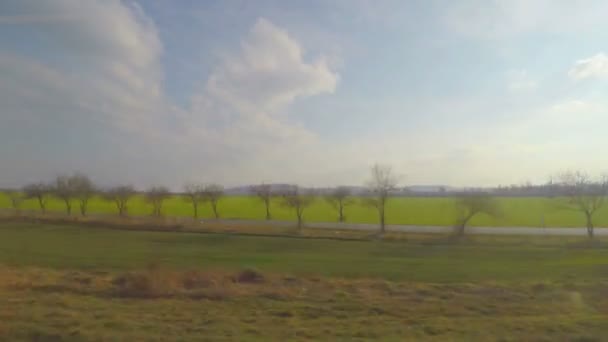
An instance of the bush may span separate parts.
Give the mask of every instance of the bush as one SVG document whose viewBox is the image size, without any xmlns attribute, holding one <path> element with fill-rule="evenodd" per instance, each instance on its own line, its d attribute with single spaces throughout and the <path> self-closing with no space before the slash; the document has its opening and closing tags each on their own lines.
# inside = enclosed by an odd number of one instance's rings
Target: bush
<svg viewBox="0 0 608 342">
<path fill-rule="evenodd" d="M 200 272 L 194 271 L 187 271 L 181 275 L 181 282 L 182 286 L 186 289 L 193 289 L 209 287 L 212 284 L 212 280 L 206 275 Z"/>
<path fill-rule="evenodd" d="M 261 273 L 254 269 L 245 269 L 237 274 L 233 279 L 235 282 L 240 283 L 260 283 L 264 281 L 264 277 Z"/>
<path fill-rule="evenodd" d="M 173 272 L 154 267 L 144 271 L 134 272 L 130 272 L 117 276 L 113 281 L 117 295 L 128 297 L 151 298 L 169 296 L 175 294 L 180 290 L 181 286 L 178 275 Z"/>
<path fill-rule="evenodd" d="M 112 279 L 112 293 L 120 297 L 143 298 L 154 298 L 178 296 L 182 296 L 192 298 L 224 299 L 230 294 L 226 287 L 226 281 L 243 284 L 263 283 L 266 279 L 261 273 L 254 269 L 246 269 L 229 277 L 224 277 L 220 279 L 214 279 L 211 274 L 192 270 L 184 272 L 173 271 L 156 265 L 150 265 L 147 269 L 140 271 L 133 271 L 124 273 L 117 276 Z"/>
<path fill-rule="evenodd" d="M 113 280 L 113 284 L 118 295 L 126 297 L 152 297 L 154 291 L 153 288 L 151 278 L 147 275 L 143 273 L 137 272 L 132 272 L 124 274 L 118 276 Z"/>
</svg>

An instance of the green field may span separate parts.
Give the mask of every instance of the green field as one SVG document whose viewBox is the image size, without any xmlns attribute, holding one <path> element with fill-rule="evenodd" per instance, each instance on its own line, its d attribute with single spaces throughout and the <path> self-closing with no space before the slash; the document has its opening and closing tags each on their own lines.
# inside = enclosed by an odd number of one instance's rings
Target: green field
<svg viewBox="0 0 608 342">
<path fill-rule="evenodd" d="M 585 223 L 583 215 L 579 212 L 561 208 L 555 199 L 527 197 L 497 198 L 502 213 L 500 217 L 490 217 L 483 214 L 473 218 L 471 225 L 482 226 L 561 227 L 582 227 Z M 387 224 L 398 224 L 452 226 L 458 216 L 454 204 L 454 198 L 444 197 L 399 197 L 390 200 L 387 209 Z M 228 196 L 220 199 L 219 210 L 222 218 L 263 220 L 265 213 L 263 204 L 251 196 Z M 337 217 L 334 209 L 323 199 L 318 199 L 305 213 L 305 220 L 311 222 L 335 222 Z M 356 202 L 346 209 L 347 222 L 360 223 L 377 223 L 377 215 L 373 209 Z M 163 214 L 167 216 L 187 217 L 192 215 L 192 206 L 180 196 L 174 196 L 166 201 L 163 206 Z M 114 204 L 99 198 L 93 198 L 88 206 L 91 213 L 108 214 L 117 213 Z M 129 201 L 129 214 L 141 216 L 150 214 L 151 208 L 141 195 Z M 272 206 L 273 220 L 294 220 L 294 214 L 275 200 Z M 595 225 L 601 227 L 608 227 L 608 206 L 603 206 L 595 216 Z M 47 210 L 60 212 L 66 210 L 62 201 L 51 197 L 47 205 Z M 209 204 L 203 204 L 199 211 L 200 218 L 211 218 L 213 215 Z M 39 210 L 38 204 L 34 198 L 23 202 L 22 209 L 29 210 Z M 10 208 L 10 202 L 5 194 L 0 194 L 0 208 Z M 78 206 L 74 201 L 73 212 L 78 213 Z"/>
<path fill-rule="evenodd" d="M 608 251 L 604 241 L 599 240 L 591 249 L 584 238 L 478 237 L 456 243 L 430 238 L 407 242 L 357 241 L 162 232 L 126 231 L 87 227 L 13 223 L 0 223 L 0 340 L 82 341 L 95 340 L 129 341 L 134 340 L 240 340 L 275 341 L 294 340 L 361 341 L 365 340 L 498 341 L 601 341 L 608 333 Z M 243 269 L 255 269 L 256 281 L 241 277 Z"/>
<path fill-rule="evenodd" d="M 543 225 L 554 227 L 581 227 L 585 223 L 583 215 L 579 212 L 560 208 L 555 199 L 517 197 L 497 198 L 502 212 L 501 217 L 490 217 L 482 214 L 472 219 L 471 226 L 521 226 L 538 227 Z M 454 198 L 399 197 L 390 200 L 387 209 L 387 224 L 436 225 L 449 226 L 454 224 L 457 213 L 454 204 Z M 265 213 L 263 204 L 254 198 L 247 196 L 229 196 L 221 199 L 219 206 L 220 214 L 223 218 L 254 219 L 263 220 Z M 337 215 L 331 206 L 321 198 L 305 211 L 305 220 L 311 222 L 336 222 Z M 377 223 L 377 215 L 372 208 L 356 203 L 346 209 L 347 221 L 358 223 Z M 175 196 L 164 202 L 163 213 L 167 216 L 192 216 L 192 206 L 181 197 Z M 129 214 L 134 215 L 150 215 L 151 208 L 140 195 L 129 202 Z M 97 198 L 91 200 L 89 209 L 91 213 L 117 213 L 113 203 Z M 272 207 L 273 218 L 279 220 L 294 220 L 294 214 L 276 200 Z M 596 226 L 608 226 L 608 205 L 599 210 L 595 217 Z M 64 204 L 58 199 L 49 199 L 48 210 L 59 211 L 65 210 Z M 199 211 L 201 218 L 212 218 L 211 206 L 205 203 Z M 23 209 L 38 210 L 38 203 L 34 200 L 28 200 L 23 202 Z M 6 195 L 0 193 L 0 208 L 10 208 L 10 203 Z M 74 203 L 74 212 L 78 211 L 76 203 Z"/>
<path fill-rule="evenodd" d="M 502 242 L 470 245 L 436 244 L 371 241 L 337 241 L 330 240 L 187 233 L 122 231 L 94 228 L 28 224 L 0 224 L 0 261 L 16 266 L 38 266 L 77 269 L 113 269 L 120 270 L 143 267 L 153 260 L 176 268 L 206 267 L 236 270 L 247 267 L 254 267 L 264 271 L 308 273 L 336 277 L 377 277 L 394 280 L 445 282 L 496 280 L 504 281 L 585 278 L 600 272 L 608 277 L 608 254 L 605 249 L 563 248 L 563 241 L 587 241 L 584 237 L 578 239 L 558 238 L 549 239 L 549 245 L 527 244 L 521 241 L 544 241 L 545 237 L 529 240 L 525 238 L 502 238 Z"/>
</svg>

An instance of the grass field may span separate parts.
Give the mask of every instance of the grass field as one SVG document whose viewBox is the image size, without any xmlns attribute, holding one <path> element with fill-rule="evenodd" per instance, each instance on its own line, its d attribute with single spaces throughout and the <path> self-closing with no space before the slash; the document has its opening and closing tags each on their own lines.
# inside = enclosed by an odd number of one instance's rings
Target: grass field
<svg viewBox="0 0 608 342">
<path fill-rule="evenodd" d="M 475 226 L 522 226 L 537 227 L 542 225 L 556 227 L 583 227 L 585 222 L 582 214 L 573 210 L 560 209 L 555 199 L 517 197 L 497 198 L 502 212 L 501 217 L 477 216 L 470 223 Z M 454 198 L 399 197 L 391 200 L 387 208 L 387 224 L 436 225 L 449 226 L 454 224 L 457 214 L 454 204 Z M 247 196 L 231 196 L 221 199 L 219 206 L 222 218 L 254 219 L 263 220 L 265 213 L 263 204 L 254 198 Z M 305 220 L 312 222 L 336 222 L 337 215 L 330 205 L 320 198 L 305 213 Z M 372 208 L 356 203 L 346 209 L 347 221 L 359 223 L 377 223 L 377 215 Z M 163 212 L 165 216 L 192 216 L 192 206 L 178 195 L 165 201 Z M 90 204 L 90 213 L 117 213 L 113 203 L 95 197 Z M 129 214 L 134 215 L 149 215 L 152 209 L 141 196 L 133 199 L 129 206 Z M 279 220 L 294 220 L 294 214 L 275 201 L 272 208 L 273 218 Z M 595 216 L 596 226 L 608 227 L 608 206 L 604 206 Z M 49 199 L 48 210 L 59 211 L 65 210 L 63 203 L 56 199 Z M 212 217 L 211 207 L 207 204 L 200 209 L 200 216 L 204 218 Z M 23 209 L 38 210 L 38 205 L 35 200 L 28 200 L 23 203 Z M 0 208 L 10 208 L 10 201 L 4 194 L 0 194 Z M 73 209 L 77 213 L 77 205 Z"/>
<path fill-rule="evenodd" d="M 402 242 L 374 241 L 349 241 L 168 232 L 138 232 L 86 227 L 14 223 L 1 223 L 0 231 L 0 340 L 303 340 L 334 340 L 539 341 L 601 341 L 608 333 L 608 246 L 601 239 L 590 249 L 585 238 L 474 237 L 456 244 L 429 237 Z M 243 269 L 253 269 L 254 278 L 243 278 Z"/>
<path fill-rule="evenodd" d="M 236 270 L 249 267 L 272 272 L 292 272 L 337 277 L 377 277 L 394 280 L 441 282 L 454 282 L 492 280 L 503 281 L 586 278 L 600 271 L 608 275 L 608 254 L 605 249 L 564 248 L 562 241 L 588 241 L 583 237 L 579 239 L 539 238 L 535 239 L 517 238 L 495 240 L 479 237 L 485 243 L 460 245 L 446 244 L 440 237 L 425 242 L 406 244 L 402 242 L 366 241 L 334 241 L 330 240 L 187 233 L 123 231 L 84 227 L 6 223 L 0 225 L 0 261 L 13 266 L 36 266 L 75 269 L 110 269 L 119 270 L 142 268 L 152 261 L 183 270 L 194 267 Z M 533 244 L 524 241 L 538 241 Z"/>
</svg>

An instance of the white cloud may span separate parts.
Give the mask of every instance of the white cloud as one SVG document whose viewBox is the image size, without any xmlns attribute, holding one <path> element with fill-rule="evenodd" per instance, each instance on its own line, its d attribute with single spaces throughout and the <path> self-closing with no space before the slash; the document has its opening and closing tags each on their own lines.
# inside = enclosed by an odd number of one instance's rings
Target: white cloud
<svg viewBox="0 0 608 342">
<path fill-rule="evenodd" d="M 558 140 L 572 136 L 572 132 L 579 132 L 585 129 L 591 136 L 593 132 L 605 119 L 605 114 L 608 110 L 608 104 L 602 101 L 582 99 L 575 98 L 562 100 L 550 101 L 534 107 L 522 108 L 523 114 L 519 120 L 515 120 L 508 125 L 506 131 L 513 135 L 512 139 L 519 141 L 538 141 L 534 137 L 540 137 L 540 141 L 545 141 Z"/>
<path fill-rule="evenodd" d="M 223 62 L 213 71 L 207 83 L 206 94 L 216 100 L 228 105 L 234 106 L 237 110 L 245 112 L 260 112 L 273 113 L 292 103 L 296 99 L 323 93 L 334 93 L 338 80 L 338 75 L 332 71 L 323 56 L 312 62 L 304 61 L 302 48 L 286 31 L 261 18 L 256 23 L 241 44 L 241 50 L 238 55 L 230 55 L 224 58 Z"/>
<path fill-rule="evenodd" d="M 444 8 L 443 22 L 450 31 L 474 38 L 487 39 L 503 39 L 530 32 L 547 33 L 551 34 L 592 32 L 606 26 L 604 15 L 608 9 L 608 3 L 601 0 L 593 0 L 585 1 L 583 5 L 579 1 L 529 0 L 511 0 L 507 1 L 495 0 L 465 0 Z"/>
<path fill-rule="evenodd" d="M 7 30 L 37 44 L 38 53 L 4 45 L 0 54 L 0 100 L 3 109 L 0 115 L 0 155 L 13 162 L 3 164 L 0 185 L 15 184 L 52 177 L 55 173 L 76 170 L 87 172 L 102 182 L 132 182 L 139 186 L 159 182 L 178 189 L 185 180 L 217 181 L 230 185 L 264 181 L 297 182 L 307 185 L 362 184 L 367 177 L 369 164 L 380 162 L 393 164 L 398 172 L 405 174 L 404 183 L 492 184 L 511 177 L 533 173 L 542 168 L 545 147 L 526 142 L 553 129 L 553 136 L 560 138 L 576 127 L 588 125 L 599 130 L 602 126 L 593 122 L 605 111 L 577 102 L 565 103 L 531 113 L 536 119 L 520 126 L 517 134 L 496 127 L 491 111 L 506 112 L 502 100 L 483 98 L 433 99 L 433 104 L 417 102 L 406 110 L 429 118 L 433 123 L 394 133 L 378 132 L 372 136 L 355 137 L 356 132 L 343 139 L 318 136 L 304 126 L 302 118 L 291 113 L 292 106 L 310 97 L 335 93 L 339 83 L 337 69 L 323 56 L 310 56 L 301 40 L 264 18 L 255 22 L 233 51 L 222 56 L 192 100 L 190 108 L 178 108 L 163 91 L 162 45 L 155 25 L 138 6 L 121 1 L 61 0 L 50 2 L 14 0 L 0 2 L 0 38 Z M 508 88 L 514 91 L 534 90 L 536 83 L 525 70 L 514 70 L 507 74 Z M 360 101 L 367 106 L 363 111 L 375 115 L 383 110 L 372 101 L 355 99 L 349 103 L 342 100 L 340 110 L 326 109 L 345 116 Z M 562 145 L 556 144 L 549 147 L 552 156 L 560 156 Z M 592 115 L 581 121 L 576 119 L 592 108 Z M 572 154 L 578 153 L 577 146 L 569 148 Z M 433 116 L 442 110 L 449 114 Z"/>
<path fill-rule="evenodd" d="M 5 18 L 15 17 L 9 13 L 20 13 L 17 18 L 30 18 L 32 26 L 18 26 L 23 29 L 22 36 L 35 42 L 39 42 L 44 53 L 37 55 L 7 53 L 0 55 L 3 74 L 13 76 L 2 78 L 0 86 L 10 89 L 16 96 L 5 96 L 3 103 L 14 104 L 21 111 L 29 111 L 29 115 L 47 118 L 53 115 L 71 115 L 80 119 L 87 116 L 95 120 L 130 129 L 142 127 L 141 120 L 150 116 L 151 109 L 157 107 L 162 100 L 162 72 L 160 61 L 162 46 L 153 23 L 146 17 L 137 5 L 125 6 L 121 0 L 108 1 L 88 0 L 60 0 L 51 2 L 25 1 L 9 1 L 0 6 L 6 14 Z M 63 107 L 57 114 L 41 108 L 41 103 L 55 103 Z M 24 106 L 20 94 L 36 95 L 38 101 Z M 54 18 L 50 22 L 41 18 Z"/>
<path fill-rule="evenodd" d="M 242 41 L 238 52 L 226 55 L 212 71 L 205 86 L 194 99 L 190 109 L 178 109 L 165 95 L 163 89 L 163 70 L 160 60 L 163 48 L 155 25 L 136 4 L 128 5 L 121 1 L 81 0 L 59 0 L 54 2 L 17 1 L 0 3 L 3 14 L 0 25 L 11 25 L 11 29 L 43 44 L 44 54 L 26 54 L 17 49 L 0 55 L 0 102 L 5 110 L 0 118 L 0 135 L 6 143 L 1 147 L 16 160 L 1 175 L 0 182 L 29 181 L 51 177 L 56 173 L 77 170 L 88 172 L 103 182 L 130 181 L 138 185 L 161 182 L 177 188 L 187 178 L 233 183 L 277 179 L 283 172 L 280 167 L 295 154 L 310 155 L 317 137 L 288 116 L 288 108 L 294 101 L 316 95 L 334 93 L 339 77 L 322 56 L 307 62 L 302 45 L 284 30 L 264 19 L 259 19 Z M 21 140 L 25 131 L 35 138 L 28 143 Z M 301 163 L 292 163 L 301 167 L 307 162 L 301 157 Z M 45 148 L 37 148 L 35 140 Z"/>
<path fill-rule="evenodd" d="M 578 60 L 574 65 L 569 71 L 568 74 L 572 79 L 577 81 L 590 78 L 608 78 L 608 56 L 604 53 L 599 53 L 589 58 Z"/>
<path fill-rule="evenodd" d="M 188 139 L 191 143 L 202 137 L 215 146 L 219 146 L 229 154 L 241 156 L 237 162 L 241 165 L 265 164 L 265 169 L 280 168 L 279 164 L 299 149 L 305 148 L 316 141 L 315 134 L 304 128 L 287 115 L 290 105 L 297 100 L 320 94 L 330 94 L 335 91 L 339 77 L 322 56 L 311 62 L 304 59 L 304 51 L 300 44 L 284 30 L 261 17 L 254 25 L 242 41 L 238 51 L 224 56 L 219 64 L 212 70 L 208 80 L 200 95 L 194 97 L 189 117 L 185 120 Z M 226 176 L 226 172 L 219 167 L 217 173 Z"/>
<path fill-rule="evenodd" d="M 0 39 L 4 37 L 3 51 L 0 55 L 0 101 L 3 105 L 3 112 L 0 116 L 0 135 L 3 139 L 3 153 L 13 157 L 15 163 L 4 170 L 1 181 L 15 183 L 51 177 L 56 173 L 82 170 L 104 180 L 127 178 L 131 170 L 119 166 L 140 152 L 124 141 L 158 137 L 158 127 L 174 110 L 164 97 L 162 89 L 162 70 L 160 61 L 162 46 L 155 26 L 136 4 L 127 5 L 121 0 L 60 0 L 49 2 L 15 0 L 1 2 Z M 20 44 L 11 45 L 17 35 L 21 41 L 29 41 L 37 47 L 33 50 L 19 49 Z M 2 30 L 3 25 L 10 25 L 10 30 Z"/>
</svg>

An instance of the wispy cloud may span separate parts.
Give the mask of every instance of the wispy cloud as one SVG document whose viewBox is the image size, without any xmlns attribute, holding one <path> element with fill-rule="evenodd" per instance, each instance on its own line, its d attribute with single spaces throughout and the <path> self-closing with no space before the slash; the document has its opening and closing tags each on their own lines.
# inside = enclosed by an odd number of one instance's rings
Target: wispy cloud
<svg viewBox="0 0 608 342">
<path fill-rule="evenodd" d="M 500 39 L 511 38 L 532 32 L 537 34 L 556 33 L 564 33 L 568 34 L 589 32 L 606 26 L 604 15 L 608 9 L 608 3 L 601 0 L 591 0 L 581 3 L 576 1 L 528 0 L 513 0 L 507 1 L 491 0 L 487 1 L 477 0 L 463 0 L 456 3 L 452 6 L 445 6 L 443 12 L 443 23 L 449 29 L 462 35 L 483 39 Z"/>
<path fill-rule="evenodd" d="M 237 55 L 227 55 L 223 60 L 211 73 L 205 90 L 207 95 L 225 104 L 235 106 L 237 110 L 245 112 L 263 112 L 272 113 L 290 104 L 297 98 L 302 98 L 323 93 L 332 93 L 336 88 L 338 81 L 338 75 L 331 69 L 323 57 L 319 57 L 315 62 L 308 62 L 304 60 L 302 46 L 284 30 L 274 25 L 266 19 L 260 18 L 255 24 L 245 39 L 241 42 L 241 49 Z"/>
<path fill-rule="evenodd" d="M 591 57 L 579 60 L 575 63 L 573 67 L 569 70 L 568 75 L 574 80 L 578 81 L 586 79 L 599 78 L 608 78 L 608 56 L 604 53 L 599 53 Z"/>
</svg>

